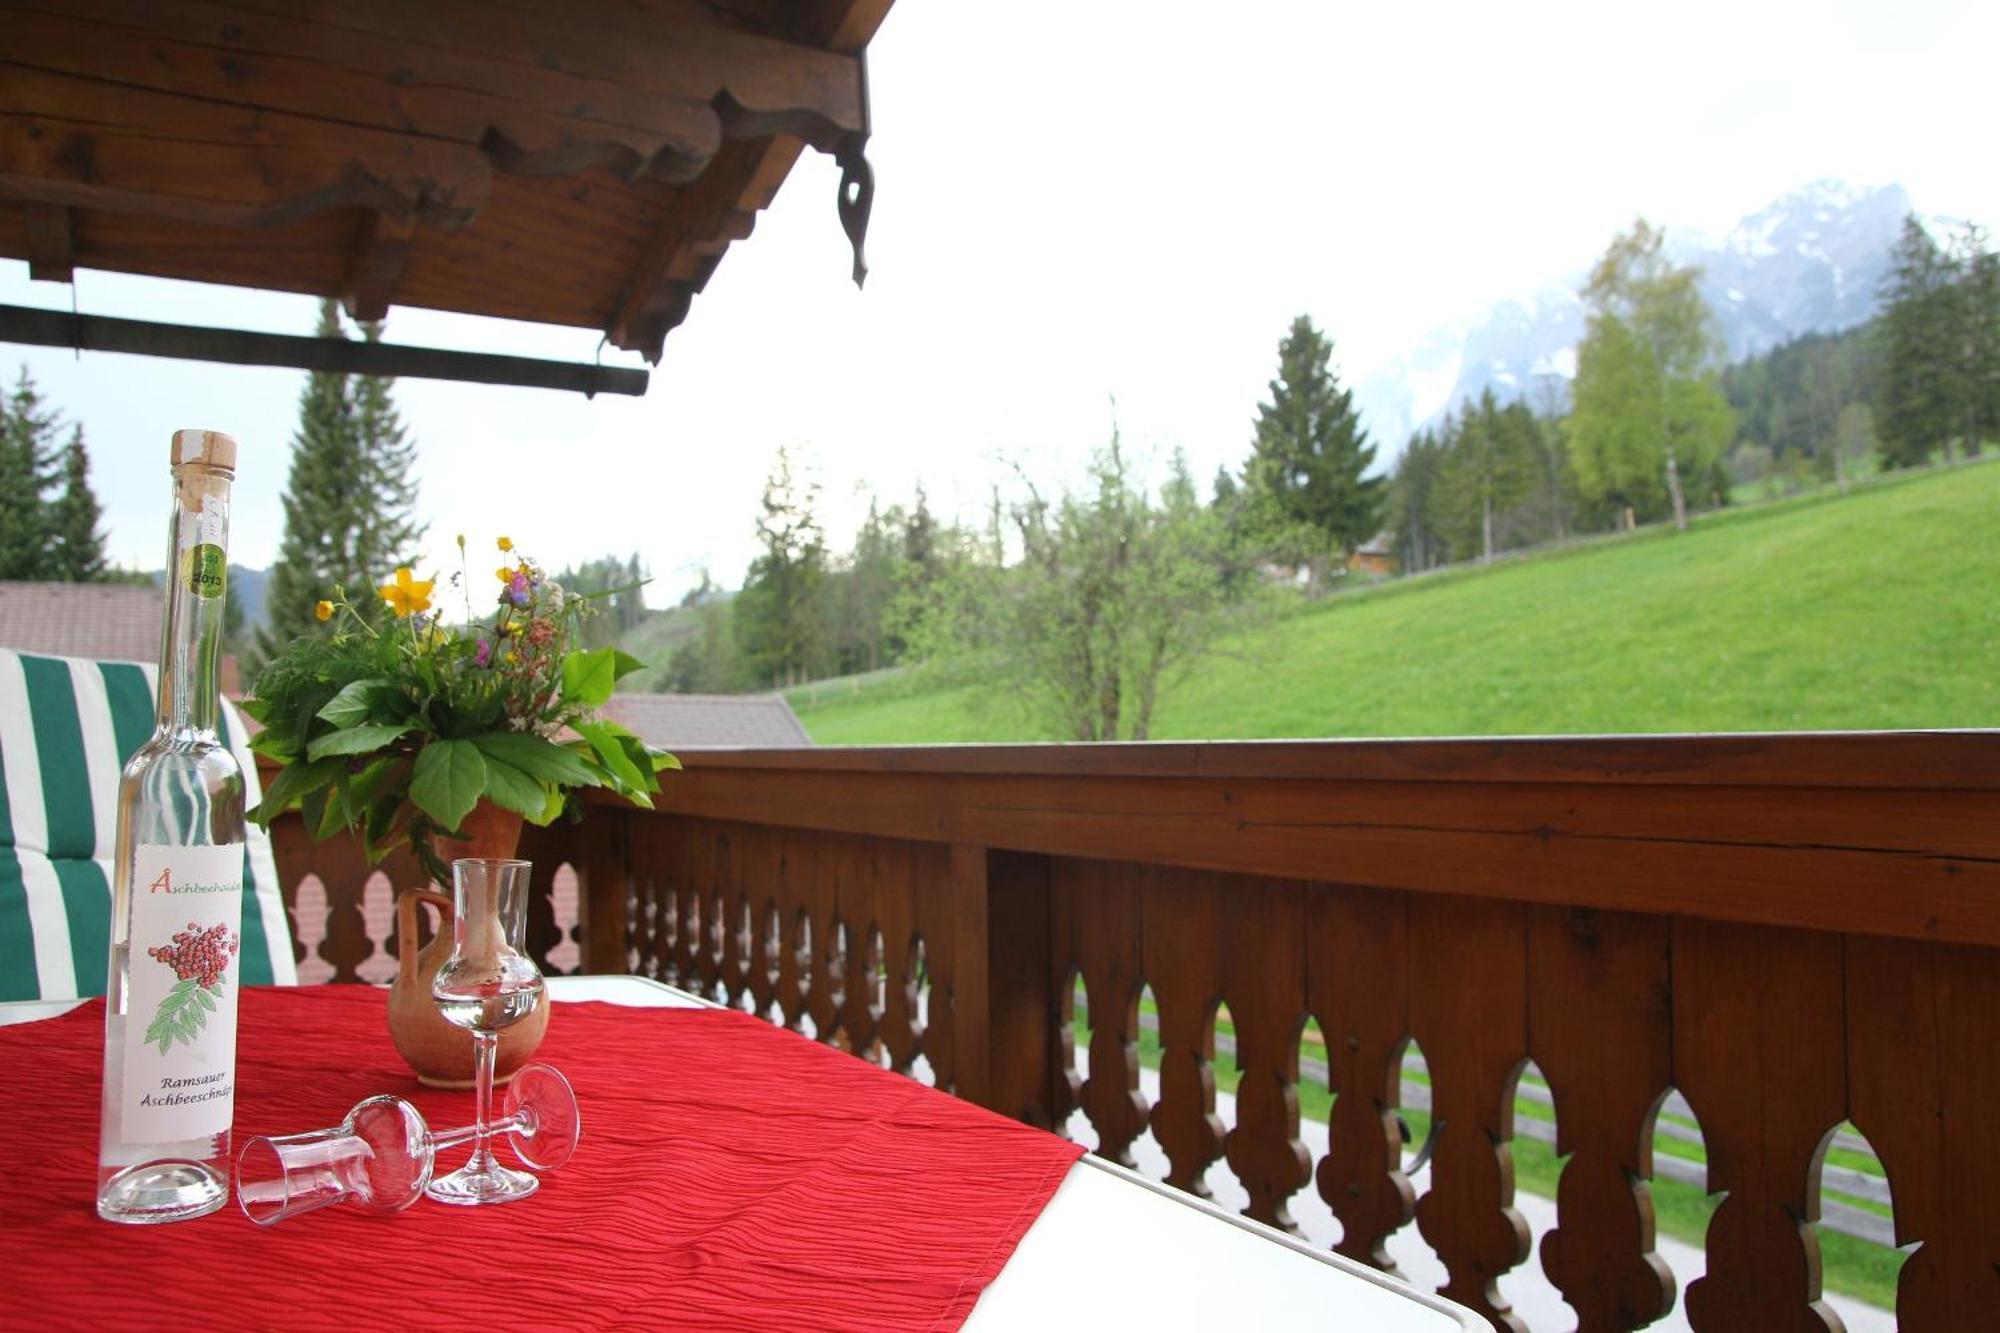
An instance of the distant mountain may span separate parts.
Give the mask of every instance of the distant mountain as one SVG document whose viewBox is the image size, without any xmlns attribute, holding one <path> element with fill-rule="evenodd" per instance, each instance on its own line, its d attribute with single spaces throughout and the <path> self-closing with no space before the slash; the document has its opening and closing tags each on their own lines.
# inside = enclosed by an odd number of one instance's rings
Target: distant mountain
<svg viewBox="0 0 2000 1333">
<path fill-rule="evenodd" d="M 1901 185 L 1867 188 L 1821 179 L 1792 192 L 1745 218 L 1720 241 L 1668 226 L 1667 249 L 1676 262 L 1701 265 L 1703 293 L 1716 317 L 1731 361 L 1754 355 L 1806 333 L 1840 331 L 1873 317 L 1891 248 L 1911 202 Z M 1581 269 L 1545 284 L 1530 298 L 1496 302 L 1467 319 L 1431 333 L 1406 355 L 1356 386 L 1356 402 L 1371 433 L 1393 454 L 1416 429 L 1489 387 L 1505 399 L 1562 402 L 1575 369 L 1575 347 L 1583 327 Z"/>
</svg>

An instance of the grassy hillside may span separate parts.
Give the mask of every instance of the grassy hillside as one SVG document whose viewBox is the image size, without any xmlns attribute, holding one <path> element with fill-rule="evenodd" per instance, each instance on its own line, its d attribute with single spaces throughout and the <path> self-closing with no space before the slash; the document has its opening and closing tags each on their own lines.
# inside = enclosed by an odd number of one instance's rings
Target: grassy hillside
<svg viewBox="0 0 2000 1333">
<path fill-rule="evenodd" d="M 1336 597 L 1241 636 L 1165 699 L 1154 735 L 1163 739 L 2000 726 L 2000 464 L 1983 464 L 1886 480 L 1848 495 L 1828 494 L 1713 514 L 1684 535 L 1662 531 L 1493 567 L 1398 581 Z M 1040 739 L 1003 714 L 976 707 L 972 689 L 937 690 L 907 678 L 852 687 L 836 682 L 794 692 L 792 702 L 820 743 Z"/>
</svg>

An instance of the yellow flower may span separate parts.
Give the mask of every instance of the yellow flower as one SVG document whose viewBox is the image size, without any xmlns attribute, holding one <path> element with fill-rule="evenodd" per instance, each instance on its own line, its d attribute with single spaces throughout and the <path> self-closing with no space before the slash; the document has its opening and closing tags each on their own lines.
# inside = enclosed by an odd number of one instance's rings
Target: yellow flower
<svg viewBox="0 0 2000 1333">
<path fill-rule="evenodd" d="M 510 582 L 514 573 L 512 569 L 505 567 L 501 567 L 495 570 L 497 579 L 504 583 Z"/>
<path fill-rule="evenodd" d="M 514 545 L 510 537 L 502 535 L 498 540 L 497 545 L 499 550 L 503 552 L 510 552 L 514 549 Z"/>
<path fill-rule="evenodd" d="M 401 618 L 428 610 L 430 606 L 430 595 L 435 580 L 415 580 L 411 568 L 404 567 L 397 570 L 394 581 L 380 586 L 378 591 L 395 615 Z"/>
<path fill-rule="evenodd" d="M 320 600 L 315 604 L 314 613 L 318 621 L 325 622 L 331 619 L 335 612 L 335 608 L 332 602 L 327 600 Z"/>
</svg>

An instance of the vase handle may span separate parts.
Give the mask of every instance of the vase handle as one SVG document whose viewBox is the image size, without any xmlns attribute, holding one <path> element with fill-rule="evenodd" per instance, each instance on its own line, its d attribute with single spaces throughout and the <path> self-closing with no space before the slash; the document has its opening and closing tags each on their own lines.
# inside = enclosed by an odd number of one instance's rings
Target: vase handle
<svg viewBox="0 0 2000 1333">
<path fill-rule="evenodd" d="M 414 982 L 419 951 L 416 912 L 419 903 L 429 903 L 441 912 L 440 931 L 449 929 L 455 908 L 452 897 L 425 889 L 406 889 L 400 893 L 397 904 L 398 922 L 398 984 Z"/>
</svg>

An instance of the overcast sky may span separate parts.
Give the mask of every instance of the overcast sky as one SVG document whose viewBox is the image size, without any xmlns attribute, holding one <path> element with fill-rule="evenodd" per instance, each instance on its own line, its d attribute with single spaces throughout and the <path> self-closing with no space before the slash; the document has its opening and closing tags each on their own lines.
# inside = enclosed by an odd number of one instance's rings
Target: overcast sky
<svg viewBox="0 0 2000 1333">
<path fill-rule="evenodd" d="M 1342 375 L 1353 384 L 1441 323 L 1585 265 L 1633 215 L 1718 234 L 1781 194 L 1819 176 L 1906 187 L 1920 212 L 2000 219 L 2000 173 L 1992 169 L 1990 57 L 2000 46 L 2000 6 L 1989 2 L 1604 4 L 1194 4 L 1099 0 L 901 0 L 870 50 L 876 191 L 866 291 L 851 288 L 831 162 L 808 152 L 748 241 L 734 245 L 638 400 L 403 380 L 396 398 L 419 444 L 428 563 L 442 564 L 458 531 L 483 544 L 504 530 L 550 565 L 636 549 L 656 573 L 650 601 L 668 603 L 705 567 L 733 587 L 752 555 L 754 504 L 777 447 L 796 448 L 822 484 L 831 535 L 843 542 L 872 492 L 897 502 L 923 480 L 938 508 L 971 513 L 1010 458 L 1046 477 L 1073 477 L 1117 414 L 1126 438 L 1155 460 L 1182 446 L 1203 478 L 1241 458 L 1287 322 L 1305 311 L 1334 337 Z M 231 558 L 256 566 L 273 558 L 301 373 L 3 347 L 87 433 L 115 561 L 150 569 L 163 559 L 166 436 L 182 425 L 229 429 L 242 442 Z M 311 300 L 81 271 L 74 300 L 88 312 L 303 333 L 315 322 Z M 398 308 L 388 322 L 391 341 L 591 360 L 597 335 Z M 0 260 L 0 302 L 68 308 L 69 287 L 29 281 L 24 263 Z"/>
</svg>

